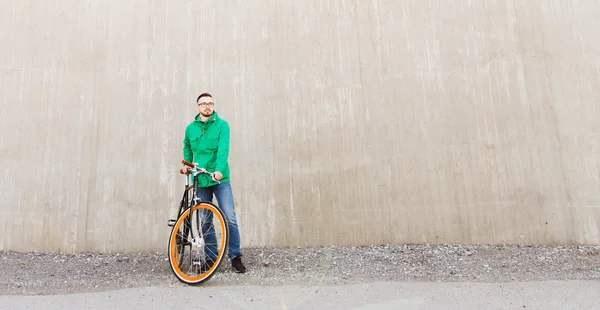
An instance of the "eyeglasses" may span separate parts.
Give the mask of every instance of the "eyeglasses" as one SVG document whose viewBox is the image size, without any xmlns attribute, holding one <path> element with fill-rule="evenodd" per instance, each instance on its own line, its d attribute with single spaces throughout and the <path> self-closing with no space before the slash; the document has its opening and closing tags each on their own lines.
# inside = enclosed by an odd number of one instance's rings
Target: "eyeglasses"
<svg viewBox="0 0 600 310">
<path fill-rule="evenodd" d="M 212 106 L 210 107 L 214 106 L 214 102 L 204 102 L 202 103 L 198 103 L 198 106 L 206 107 L 208 106 Z"/>
</svg>

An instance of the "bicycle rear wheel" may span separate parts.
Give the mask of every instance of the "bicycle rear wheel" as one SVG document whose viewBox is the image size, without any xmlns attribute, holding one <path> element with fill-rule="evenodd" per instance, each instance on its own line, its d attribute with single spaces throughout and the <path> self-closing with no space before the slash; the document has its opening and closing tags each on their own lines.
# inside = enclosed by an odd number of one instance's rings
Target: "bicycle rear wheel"
<svg viewBox="0 0 600 310">
<path fill-rule="evenodd" d="M 225 217 L 221 210 L 212 203 L 207 202 L 203 202 L 183 212 L 174 225 L 170 235 L 168 255 L 171 269 L 175 275 L 181 282 L 189 284 L 199 284 L 208 280 L 213 276 L 224 259 L 229 236 L 227 224 Z"/>
</svg>

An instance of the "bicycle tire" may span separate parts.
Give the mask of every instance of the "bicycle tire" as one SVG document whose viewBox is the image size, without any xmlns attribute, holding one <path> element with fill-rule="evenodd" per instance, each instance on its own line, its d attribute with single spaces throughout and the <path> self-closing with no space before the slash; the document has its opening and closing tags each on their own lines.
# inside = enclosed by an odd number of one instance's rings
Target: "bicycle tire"
<svg viewBox="0 0 600 310">
<path fill-rule="evenodd" d="M 181 282 L 191 285 L 200 284 L 207 281 L 212 278 L 225 259 L 226 255 L 229 238 L 229 230 L 227 222 L 223 212 L 214 203 L 208 202 L 201 202 L 185 210 L 179 217 L 173 226 L 169 237 L 168 258 L 171 270 L 177 279 Z M 192 277 L 185 274 L 181 271 L 177 257 L 182 256 L 183 248 L 178 250 L 178 235 L 179 227 L 185 222 L 191 223 L 190 216 L 193 212 L 197 212 L 201 209 L 206 209 L 212 212 L 214 216 L 220 224 L 221 232 L 223 236 L 220 242 L 221 248 L 213 265 L 208 271 L 196 277 Z"/>
</svg>

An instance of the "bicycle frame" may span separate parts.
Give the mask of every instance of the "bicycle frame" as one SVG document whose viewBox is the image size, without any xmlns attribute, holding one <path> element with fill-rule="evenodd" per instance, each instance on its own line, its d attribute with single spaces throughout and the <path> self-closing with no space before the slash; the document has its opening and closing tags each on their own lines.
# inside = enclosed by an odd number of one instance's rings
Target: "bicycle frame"
<svg viewBox="0 0 600 310">
<path fill-rule="evenodd" d="M 181 199 L 177 214 L 176 219 L 169 219 L 168 224 L 169 227 L 173 227 L 180 216 L 188 209 L 195 205 L 200 200 L 196 197 L 197 179 L 197 174 L 193 176 L 194 182 L 190 182 L 190 179 L 188 175 L 186 175 L 186 180 L 182 199 Z M 193 201 L 193 204 L 189 202 L 190 197 Z M 189 194 L 190 192 L 190 188 L 192 193 L 191 198 Z"/>
<path fill-rule="evenodd" d="M 196 190 L 198 185 L 198 174 L 207 174 L 214 180 L 219 183 L 221 183 L 215 179 L 213 173 L 209 172 L 204 168 L 198 168 L 197 164 L 188 162 L 183 159 L 182 163 L 191 168 L 192 168 L 191 173 L 193 176 L 193 182 L 189 182 L 191 181 L 187 173 L 186 178 L 183 196 L 179 206 L 177 215 L 176 219 L 168 219 L 168 227 L 173 227 L 179 218 L 187 209 L 191 209 L 194 205 L 198 204 L 200 201 L 196 194 Z M 191 227 L 191 224 L 186 221 L 187 227 Z M 190 189 L 192 189 L 192 197 L 189 196 Z M 187 234 L 187 230 L 184 230 L 186 236 Z M 190 197 L 193 203 L 189 202 Z"/>
</svg>

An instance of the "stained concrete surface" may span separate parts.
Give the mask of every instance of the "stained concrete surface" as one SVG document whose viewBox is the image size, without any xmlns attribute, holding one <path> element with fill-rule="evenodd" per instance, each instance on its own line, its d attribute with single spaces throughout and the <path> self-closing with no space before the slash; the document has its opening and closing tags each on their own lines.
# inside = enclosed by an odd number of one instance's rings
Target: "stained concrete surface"
<svg viewBox="0 0 600 310">
<path fill-rule="evenodd" d="M 413 309 L 547 309 L 596 309 L 600 303 L 600 281 L 549 281 L 545 282 L 468 283 L 402 282 L 384 282 L 342 286 L 229 286 L 223 287 L 207 285 L 200 287 L 151 287 L 92 293 L 27 297 L 21 296 L 0 296 L 0 308 L 5 309 L 168 309 L 176 308 L 211 309 L 219 308 L 234 309 Z"/>
<path fill-rule="evenodd" d="M 195 114 L 194 99 L 204 90 L 215 94 L 216 111 L 230 123 L 232 181 L 243 246 L 313 246 L 400 243 L 457 243 L 600 244 L 600 110 L 600 40 L 600 2 L 531 0 L 365 1 L 346 0 L 252 1 L 17 0 L 0 2 L 0 192 L 0 249 L 75 252 L 166 251 L 168 231 L 167 220 L 174 216 L 184 179 L 176 172 L 181 167 L 183 131 Z"/>
</svg>

